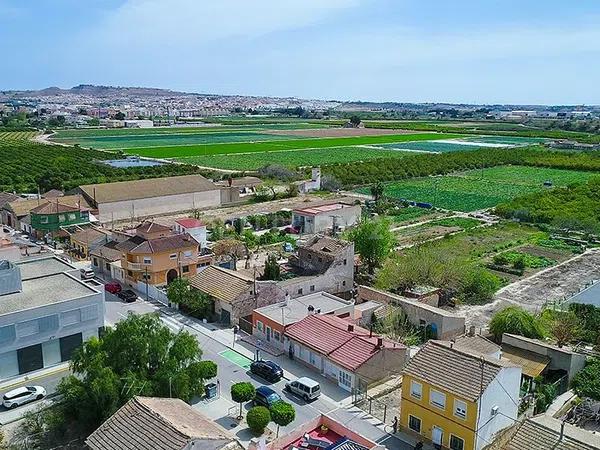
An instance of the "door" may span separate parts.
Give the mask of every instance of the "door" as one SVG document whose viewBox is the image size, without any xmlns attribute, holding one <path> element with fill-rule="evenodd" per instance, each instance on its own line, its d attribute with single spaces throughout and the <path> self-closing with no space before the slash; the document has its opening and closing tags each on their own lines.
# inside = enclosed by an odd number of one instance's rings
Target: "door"
<svg viewBox="0 0 600 450">
<path fill-rule="evenodd" d="M 82 345 L 83 341 L 82 337 L 82 333 L 78 333 L 64 337 L 61 337 L 59 341 L 60 343 L 60 348 L 61 360 L 64 362 L 70 360 L 72 355 L 74 351 Z"/>
<path fill-rule="evenodd" d="M 228 325 L 231 323 L 231 316 L 230 312 L 224 309 L 221 309 L 221 322 Z"/>
<path fill-rule="evenodd" d="M 43 368 L 43 357 L 42 348 L 41 344 L 37 344 L 32 346 L 27 347 L 17 350 L 17 354 L 19 369 L 19 374 L 22 374 L 41 369 Z"/>
<path fill-rule="evenodd" d="M 432 431 L 432 441 L 436 448 L 440 448 L 442 444 L 443 440 L 443 430 L 437 426 L 433 426 Z"/>
<path fill-rule="evenodd" d="M 167 284 L 169 284 L 176 279 L 177 279 L 178 275 L 177 271 L 174 269 L 170 269 L 167 273 Z"/>
<path fill-rule="evenodd" d="M 272 332 L 271 328 L 267 326 L 266 329 L 266 339 L 269 343 L 271 339 L 271 332 Z"/>
</svg>

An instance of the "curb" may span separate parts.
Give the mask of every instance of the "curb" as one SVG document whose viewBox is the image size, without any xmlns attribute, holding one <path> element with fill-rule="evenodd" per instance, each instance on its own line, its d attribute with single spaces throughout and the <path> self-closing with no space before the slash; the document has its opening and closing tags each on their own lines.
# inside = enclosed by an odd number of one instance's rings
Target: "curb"
<svg viewBox="0 0 600 450">
<path fill-rule="evenodd" d="M 14 386 L 24 383 L 42 378 L 53 375 L 60 372 L 69 370 L 69 365 L 62 367 L 58 367 L 52 370 L 50 370 L 41 374 L 34 375 L 30 377 L 25 376 L 25 377 L 19 380 L 15 380 L 9 384 L 0 384 L 0 390 L 10 390 Z"/>
</svg>

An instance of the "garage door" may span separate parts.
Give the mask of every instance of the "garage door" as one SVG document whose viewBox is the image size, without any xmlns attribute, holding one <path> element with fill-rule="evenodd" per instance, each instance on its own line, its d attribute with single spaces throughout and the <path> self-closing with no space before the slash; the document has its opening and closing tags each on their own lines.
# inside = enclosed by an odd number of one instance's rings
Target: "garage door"
<svg viewBox="0 0 600 450">
<path fill-rule="evenodd" d="M 231 322 L 231 316 L 230 312 L 224 309 L 222 309 L 221 312 L 221 319 L 220 321 L 224 324 L 229 325 Z"/>
<path fill-rule="evenodd" d="M 81 346 L 82 342 L 83 342 L 81 333 L 77 333 L 72 335 L 60 338 L 60 346 L 61 360 L 62 362 L 69 361 L 71 357 L 74 350 Z"/>
<path fill-rule="evenodd" d="M 42 348 L 41 344 L 31 346 L 22 348 L 17 350 L 17 354 L 19 369 L 19 374 L 23 374 L 26 373 L 43 368 L 43 357 Z"/>
</svg>

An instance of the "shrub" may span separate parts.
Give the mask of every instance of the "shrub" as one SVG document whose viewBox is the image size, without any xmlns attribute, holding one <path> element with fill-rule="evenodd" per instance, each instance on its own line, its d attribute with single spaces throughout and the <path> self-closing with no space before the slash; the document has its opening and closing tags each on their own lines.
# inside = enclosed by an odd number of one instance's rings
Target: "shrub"
<svg viewBox="0 0 600 450">
<path fill-rule="evenodd" d="M 263 434 L 266 427 L 271 420 L 271 415 L 269 411 L 266 407 L 260 406 L 255 407 L 251 408 L 247 415 L 246 420 L 250 429 L 254 434 L 259 435 Z"/>
<path fill-rule="evenodd" d="M 272 405 L 270 412 L 273 422 L 278 425 L 277 432 L 277 436 L 279 433 L 279 426 L 286 426 L 293 422 L 295 418 L 295 410 L 293 406 L 289 403 L 282 401 L 278 401 Z"/>
<path fill-rule="evenodd" d="M 571 387 L 580 397 L 587 397 L 600 402 L 600 359 L 594 358 L 590 360 L 586 365 L 573 379 Z"/>
<path fill-rule="evenodd" d="M 521 307 L 513 306 L 504 309 L 496 313 L 492 318 L 490 322 L 490 331 L 494 336 L 498 342 L 504 333 L 515 334 L 530 338 L 540 338 L 544 336 L 543 328 L 536 317 Z"/>
</svg>

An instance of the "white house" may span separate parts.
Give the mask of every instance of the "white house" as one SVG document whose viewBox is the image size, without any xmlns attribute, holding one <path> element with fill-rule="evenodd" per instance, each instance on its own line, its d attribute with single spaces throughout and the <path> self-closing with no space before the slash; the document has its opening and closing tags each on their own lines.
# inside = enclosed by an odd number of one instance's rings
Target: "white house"
<svg viewBox="0 0 600 450">
<path fill-rule="evenodd" d="M 181 219 L 177 219 L 174 224 L 173 229 L 174 233 L 187 233 L 192 236 L 192 238 L 196 240 L 202 249 L 206 248 L 207 244 L 207 229 L 205 224 L 199 220 L 194 218 L 183 218 Z"/>
</svg>

